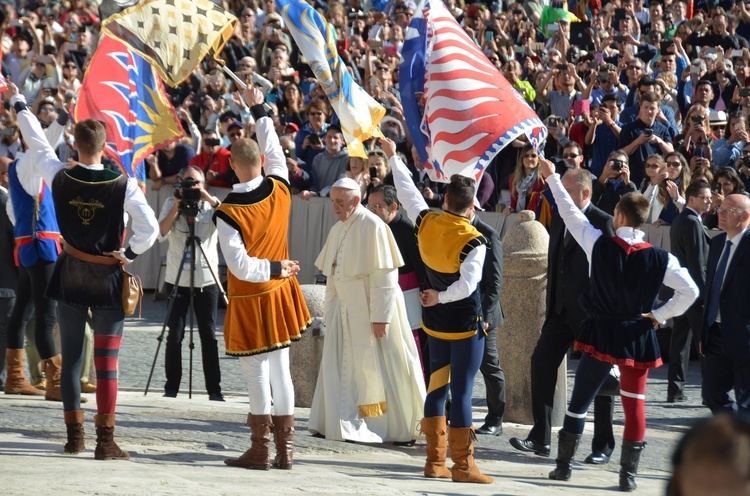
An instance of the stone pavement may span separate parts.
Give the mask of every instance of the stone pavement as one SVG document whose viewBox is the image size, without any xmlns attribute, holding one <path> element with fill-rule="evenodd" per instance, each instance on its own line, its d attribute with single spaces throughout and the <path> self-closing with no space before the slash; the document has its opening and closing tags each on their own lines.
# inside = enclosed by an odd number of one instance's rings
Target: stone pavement
<svg viewBox="0 0 750 496">
<path fill-rule="evenodd" d="M 335 442 L 311 437 L 306 430 L 309 409 L 297 408 L 296 456 L 294 470 L 261 472 L 225 467 L 223 459 L 237 456 L 249 447 L 248 429 L 244 425 L 248 407 L 237 359 L 222 356 L 221 363 L 226 403 L 209 402 L 204 392 L 197 332 L 194 355 L 193 396 L 190 400 L 186 392 L 188 374 L 185 370 L 181 394 L 175 399 L 163 398 L 163 345 L 148 396 L 143 395 L 167 303 L 151 301 L 151 295 L 145 296 L 143 320 L 128 319 L 121 354 L 117 438 L 121 446 L 131 452 L 131 462 L 97 462 L 93 460 L 95 395 L 90 395 L 86 408 L 87 451 L 75 457 L 60 454 L 65 433 L 60 404 L 33 398 L 0 394 L 0 495 L 40 494 L 54 488 L 55 494 L 137 495 L 342 494 L 430 495 L 435 494 L 502 495 L 557 494 L 591 495 L 617 491 L 619 446 L 611 463 L 601 468 L 577 463 L 571 482 L 548 481 L 556 447 L 551 458 L 528 456 L 512 449 L 507 441 L 510 436 L 525 436 L 530 426 L 505 423 L 503 437 L 479 437 L 476 457 L 482 470 L 496 479 L 493 485 L 465 485 L 423 478 L 424 441 L 412 448 Z M 641 462 L 638 495 L 663 495 L 669 472 L 669 458 L 676 442 L 694 421 L 709 414 L 700 404 L 698 363 L 692 362 L 689 380 L 688 403 L 666 404 L 666 367 L 653 371 L 649 380 L 647 407 L 647 449 Z M 484 388 L 480 378 L 474 390 L 475 424 L 480 425 L 485 413 Z M 589 422 L 579 452 L 579 461 L 587 455 L 592 432 Z M 622 413 L 618 400 L 615 414 L 616 436 L 622 435 Z M 575 369 L 576 361 L 569 363 L 569 384 Z M 187 342 L 183 359 L 187 369 Z"/>
</svg>

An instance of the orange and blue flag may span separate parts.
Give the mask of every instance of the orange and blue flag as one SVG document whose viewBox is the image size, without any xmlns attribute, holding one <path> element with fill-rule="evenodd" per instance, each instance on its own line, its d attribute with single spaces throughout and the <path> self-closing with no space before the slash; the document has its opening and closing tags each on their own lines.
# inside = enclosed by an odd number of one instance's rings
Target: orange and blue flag
<svg viewBox="0 0 750 496">
<path fill-rule="evenodd" d="M 143 188 L 146 178 L 144 160 L 148 155 L 185 135 L 176 112 L 167 95 L 157 71 L 142 57 L 128 49 L 123 43 L 107 36 L 103 36 L 86 73 L 72 113 L 75 122 L 94 118 L 105 123 L 107 132 L 105 154 L 112 159 L 123 173 L 138 180 Z"/>
</svg>

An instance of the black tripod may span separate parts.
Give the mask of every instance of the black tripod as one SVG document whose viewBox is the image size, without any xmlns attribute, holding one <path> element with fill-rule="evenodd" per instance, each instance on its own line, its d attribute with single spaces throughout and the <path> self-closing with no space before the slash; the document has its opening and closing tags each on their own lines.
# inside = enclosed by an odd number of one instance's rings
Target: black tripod
<svg viewBox="0 0 750 496">
<path fill-rule="evenodd" d="M 179 214 L 185 216 L 188 227 L 188 236 L 183 249 L 183 253 L 175 282 L 170 295 L 165 318 L 160 335 L 156 338 L 158 342 L 144 394 L 148 394 L 151 381 L 166 329 L 179 288 L 179 283 L 186 260 L 190 257 L 189 309 L 188 309 L 190 325 L 189 340 L 189 398 L 192 398 L 192 383 L 194 338 L 194 279 L 196 267 L 196 246 L 199 250 L 204 260 L 208 260 L 200 239 L 195 234 L 195 214 L 182 212 Z M 213 279 L 219 289 L 224 302 L 228 304 L 227 296 L 216 273 L 210 263 L 207 263 Z"/>
</svg>

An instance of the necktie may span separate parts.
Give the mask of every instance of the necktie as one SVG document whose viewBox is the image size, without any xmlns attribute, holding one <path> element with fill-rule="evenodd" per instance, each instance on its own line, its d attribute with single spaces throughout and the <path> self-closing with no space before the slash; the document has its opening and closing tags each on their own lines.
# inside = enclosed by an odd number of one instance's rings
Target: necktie
<svg viewBox="0 0 750 496">
<path fill-rule="evenodd" d="M 706 321 L 709 326 L 715 324 L 719 311 L 719 307 L 720 295 L 723 281 L 727 267 L 729 256 L 731 249 L 732 243 L 731 241 L 727 241 L 722 255 L 716 270 L 709 295 L 706 313 Z"/>
</svg>

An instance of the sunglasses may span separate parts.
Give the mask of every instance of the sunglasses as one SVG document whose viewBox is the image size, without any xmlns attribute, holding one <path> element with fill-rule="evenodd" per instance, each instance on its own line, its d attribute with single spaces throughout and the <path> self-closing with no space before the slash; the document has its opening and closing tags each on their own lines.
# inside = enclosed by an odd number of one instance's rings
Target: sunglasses
<svg viewBox="0 0 750 496">
<path fill-rule="evenodd" d="M 645 167 L 647 169 L 657 169 L 661 166 L 658 164 L 646 164 Z"/>
<path fill-rule="evenodd" d="M 574 159 L 578 157 L 580 155 L 576 154 L 564 154 L 563 157 L 565 159 Z"/>
<path fill-rule="evenodd" d="M 311 116 L 319 116 L 323 115 L 323 113 L 318 111 L 319 112 L 308 112 L 308 115 Z"/>
<path fill-rule="evenodd" d="M 381 66 L 376 69 L 379 71 L 389 72 L 390 70 L 390 68 L 386 66 Z"/>
<path fill-rule="evenodd" d="M 669 167 L 674 168 L 678 168 L 682 165 L 680 161 L 669 161 L 665 163 Z"/>
</svg>

